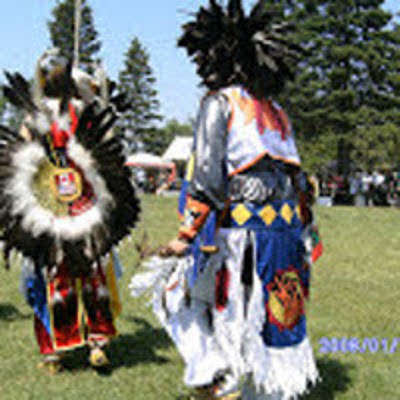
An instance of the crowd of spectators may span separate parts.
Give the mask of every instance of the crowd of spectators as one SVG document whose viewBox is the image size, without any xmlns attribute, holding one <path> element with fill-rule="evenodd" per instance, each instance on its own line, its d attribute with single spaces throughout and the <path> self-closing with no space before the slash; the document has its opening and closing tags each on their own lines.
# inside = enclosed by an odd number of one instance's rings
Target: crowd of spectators
<svg viewBox="0 0 400 400">
<path fill-rule="evenodd" d="M 320 177 L 318 180 L 320 193 L 320 196 L 331 199 L 333 204 L 343 204 L 361 206 L 400 206 L 400 172 L 397 171 L 381 170 L 372 172 L 366 171 L 357 171 L 347 176 L 333 175 L 325 179 Z"/>
</svg>

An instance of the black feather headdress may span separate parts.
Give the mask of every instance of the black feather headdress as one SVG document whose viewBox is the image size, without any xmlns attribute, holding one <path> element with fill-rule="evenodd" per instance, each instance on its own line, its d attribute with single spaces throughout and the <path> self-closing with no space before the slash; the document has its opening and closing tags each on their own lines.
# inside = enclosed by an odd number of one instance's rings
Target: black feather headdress
<svg viewBox="0 0 400 400">
<path fill-rule="evenodd" d="M 302 49 L 287 38 L 289 33 L 293 31 L 294 26 L 286 22 L 278 22 L 275 13 L 267 10 L 268 0 L 259 0 L 247 16 L 244 11 L 241 0 L 230 0 L 226 8 L 219 4 L 216 0 L 209 0 L 209 8 L 201 7 L 195 15 L 195 20 L 183 25 L 184 32 L 178 41 L 178 46 L 186 48 L 188 54 L 198 66 L 197 71 L 202 79 L 202 83 L 210 89 L 214 90 L 234 84 L 242 84 L 257 95 L 265 96 L 279 93 L 286 81 L 293 78 L 293 67 L 298 59 Z"/>
<path fill-rule="evenodd" d="M 4 126 L 0 126 L 0 227 L 3 231 L 4 249 L 6 257 L 13 248 L 33 260 L 36 266 L 51 268 L 63 262 L 71 268 L 71 272 L 80 273 L 86 271 L 125 237 L 137 221 L 140 208 L 131 179 L 130 171 L 124 164 L 123 148 L 119 138 L 107 135 L 116 120 L 118 104 L 101 107 L 95 102 L 83 105 L 74 122 L 75 127 L 61 154 L 63 163 L 57 163 L 57 149 L 52 148 L 50 137 L 51 127 L 57 124 L 64 129 L 71 129 L 73 118 L 68 115 L 69 102 L 73 100 L 70 92 L 58 99 L 58 111 L 49 112 L 43 105 L 45 101 L 35 102 L 29 84 L 20 74 L 6 74 L 8 85 L 3 87 L 4 94 L 12 104 L 26 112 L 27 118 L 25 124 L 29 130 L 29 138 Z M 58 185 L 60 181 L 70 183 L 69 178 L 76 184 L 75 197 L 65 198 Z M 67 101 L 67 107 L 62 106 Z"/>
</svg>

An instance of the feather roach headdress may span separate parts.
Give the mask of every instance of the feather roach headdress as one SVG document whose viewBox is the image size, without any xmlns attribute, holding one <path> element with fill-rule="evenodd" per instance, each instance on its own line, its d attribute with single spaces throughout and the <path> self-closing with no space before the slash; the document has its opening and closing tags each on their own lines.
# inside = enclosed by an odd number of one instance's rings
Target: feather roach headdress
<svg viewBox="0 0 400 400">
<path fill-rule="evenodd" d="M 233 84 L 241 84 L 257 94 L 266 95 L 273 95 L 280 91 L 287 80 L 293 78 L 292 68 L 299 56 L 301 49 L 289 40 L 287 35 L 294 27 L 286 22 L 277 23 L 275 14 L 267 10 L 267 0 L 259 0 L 247 17 L 244 12 L 241 0 L 230 0 L 226 8 L 218 4 L 217 0 L 210 0 L 208 8 L 201 7 L 195 15 L 195 20 L 183 25 L 184 32 L 178 41 L 178 46 L 186 48 L 188 54 L 198 66 L 197 71 L 202 79 L 202 83 L 210 89 L 214 90 Z"/>
<path fill-rule="evenodd" d="M 6 257 L 13 248 L 32 259 L 37 266 L 50 268 L 64 262 L 77 273 L 86 270 L 128 234 L 138 219 L 139 203 L 130 179 L 130 171 L 124 165 L 123 147 L 119 138 L 106 136 L 116 120 L 116 108 L 122 105 L 120 96 L 116 96 L 116 104 L 101 108 L 97 103 L 85 104 L 76 116 L 71 114 L 72 94 L 66 89 L 60 99 L 34 101 L 29 83 L 19 74 L 6 74 L 9 84 L 3 87 L 5 96 L 17 107 L 25 111 L 27 115 L 25 122 L 29 130 L 29 138 L 4 126 L 0 126 L 0 226 L 3 230 Z M 70 135 L 63 149 L 56 148 L 50 137 L 54 130 Z M 58 76 L 58 82 L 69 82 L 72 77 Z M 71 74 L 68 62 L 63 73 Z M 45 105 L 54 101 L 58 104 L 49 108 Z"/>
</svg>

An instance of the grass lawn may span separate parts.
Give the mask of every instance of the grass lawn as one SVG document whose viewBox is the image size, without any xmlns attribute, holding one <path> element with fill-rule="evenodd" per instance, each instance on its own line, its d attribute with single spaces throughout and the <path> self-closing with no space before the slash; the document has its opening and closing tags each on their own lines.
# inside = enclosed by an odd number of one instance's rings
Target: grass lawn
<svg viewBox="0 0 400 400">
<path fill-rule="evenodd" d="M 325 254 L 314 267 L 310 304 L 308 308 L 308 327 L 323 380 L 306 399 L 391 400 L 400 399 L 400 329 L 398 308 L 400 303 L 400 211 L 393 209 L 334 207 L 318 209 L 319 225 L 325 248 Z M 143 198 L 142 222 L 132 236 L 121 245 L 120 252 L 125 269 L 121 290 L 124 308 L 118 324 L 120 335 L 112 344 L 110 356 L 113 367 L 111 373 L 101 375 L 87 367 L 85 351 L 78 351 L 67 359 L 67 370 L 56 376 L 48 376 L 35 367 L 40 359 L 33 334 L 32 313 L 19 292 L 19 266 L 16 258 L 11 271 L 0 270 L 0 400 L 104 400 L 177 400 L 180 395 L 188 393 L 182 383 L 183 365 L 171 342 L 159 326 L 146 304 L 147 299 L 130 299 L 128 284 L 138 262 L 134 245 L 146 230 L 154 246 L 164 243 L 174 235 L 177 227 L 176 198 L 160 198 L 148 196 Z M 321 354 L 319 340 L 324 337 L 333 338 L 347 337 L 388 339 L 388 349 L 397 335 L 399 339 L 398 350 L 390 354 L 384 353 L 382 345 L 376 353 L 337 353 Z"/>
</svg>

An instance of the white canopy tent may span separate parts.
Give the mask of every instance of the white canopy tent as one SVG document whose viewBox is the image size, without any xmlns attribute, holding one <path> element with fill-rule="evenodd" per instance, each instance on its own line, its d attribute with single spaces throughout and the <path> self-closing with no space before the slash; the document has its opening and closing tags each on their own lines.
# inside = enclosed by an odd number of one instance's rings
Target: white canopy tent
<svg viewBox="0 0 400 400">
<path fill-rule="evenodd" d="M 128 157 L 125 164 L 128 166 L 152 167 L 161 167 L 166 166 L 166 162 L 160 157 L 156 155 L 149 153 L 142 152 L 138 152 L 138 153 L 133 154 Z"/>
<path fill-rule="evenodd" d="M 161 158 L 166 161 L 187 161 L 190 157 L 192 151 L 193 139 L 192 137 L 176 136 L 167 149 Z"/>
</svg>

